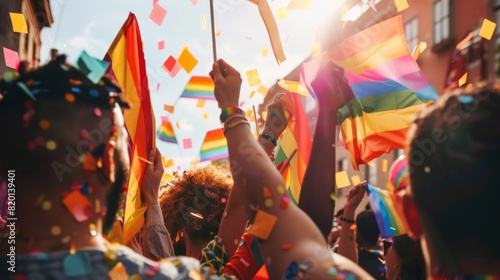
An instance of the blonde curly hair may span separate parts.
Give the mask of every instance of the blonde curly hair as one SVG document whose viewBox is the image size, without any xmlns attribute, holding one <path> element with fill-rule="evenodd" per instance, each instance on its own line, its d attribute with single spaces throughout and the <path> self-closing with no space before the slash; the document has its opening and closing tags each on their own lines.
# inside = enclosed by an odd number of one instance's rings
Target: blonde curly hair
<svg viewBox="0 0 500 280">
<path fill-rule="evenodd" d="M 209 165 L 204 167 L 197 167 L 187 171 L 182 175 L 173 180 L 162 192 L 159 199 L 165 225 L 173 239 L 183 230 L 192 242 L 207 242 L 213 239 L 214 235 L 217 234 L 223 214 L 225 210 L 226 202 L 231 190 L 233 183 L 232 177 L 228 171 L 219 167 L 213 165 Z"/>
</svg>

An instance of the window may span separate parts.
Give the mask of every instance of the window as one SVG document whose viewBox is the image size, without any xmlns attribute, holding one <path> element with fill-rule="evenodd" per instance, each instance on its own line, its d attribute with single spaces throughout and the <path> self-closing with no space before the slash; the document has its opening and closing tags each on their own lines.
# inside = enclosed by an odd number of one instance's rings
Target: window
<svg viewBox="0 0 500 280">
<path fill-rule="evenodd" d="M 398 159 L 401 155 L 404 155 L 404 150 L 402 149 L 394 149 L 394 160 Z"/>
<path fill-rule="evenodd" d="M 338 160 L 337 165 L 337 172 L 347 170 L 348 162 L 348 160 L 344 158 L 345 159 Z"/>
<path fill-rule="evenodd" d="M 405 34 L 408 45 L 410 52 L 412 52 L 415 48 L 419 42 L 418 33 L 418 18 L 413 18 L 413 19 L 407 22 L 404 27 L 405 29 Z"/>
<path fill-rule="evenodd" d="M 434 46 L 444 42 L 448 39 L 450 39 L 451 34 L 450 29 L 450 5 L 449 0 L 439 0 L 434 3 L 434 15 L 433 19 L 434 25 Z"/>
<path fill-rule="evenodd" d="M 367 183 L 375 185 L 377 184 L 377 165 L 378 161 L 376 158 L 374 161 L 373 159 L 370 163 L 366 164 L 365 175 L 365 179 L 367 182 Z"/>
<path fill-rule="evenodd" d="M 495 42 L 494 56 L 495 56 L 494 66 L 495 72 L 497 78 L 500 78 L 500 28 L 497 27 L 493 38 L 492 41 Z M 495 5 L 495 10 L 496 22 L 500 22 L 500 0 L 496 0 Z"/>
</svg>

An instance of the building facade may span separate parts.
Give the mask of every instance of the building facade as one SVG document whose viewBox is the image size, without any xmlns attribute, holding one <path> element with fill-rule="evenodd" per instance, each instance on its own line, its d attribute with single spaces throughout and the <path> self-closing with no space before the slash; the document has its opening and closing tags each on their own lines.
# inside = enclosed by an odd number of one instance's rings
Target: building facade
<svg viewBox="0 0 500 280">
<path fill-rule="evenodd" d="M 31 61 L 33 67 L 37 67 L 40 62 L 41 39 L 40 35 L 43 27 L 51 27 L 53 20 L 49 0 L 13 0 L 9 1 L 0 1 L 0 44 L 1 46 L 18 52 L 20 60 Z M 13 33 L 12 25 L 9 14 L 10 12 L 21 13 L 24 15 L 28 26 L 28 34 Z M 0 54 L 0 74 L 10 69 L 6 67 L 3 61 L 5 60 L 3 50 Z"/>
</svg>

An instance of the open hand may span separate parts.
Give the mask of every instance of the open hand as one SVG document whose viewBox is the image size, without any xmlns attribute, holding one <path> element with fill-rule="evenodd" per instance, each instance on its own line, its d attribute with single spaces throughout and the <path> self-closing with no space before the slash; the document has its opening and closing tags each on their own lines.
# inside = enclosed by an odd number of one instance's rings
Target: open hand
<svg viewBox="0 0 500 280">
<path fill-rule="evenodd" d="M 278 94 L 274 96 L 274 100 L 272 104 L 268 106 L 267 115 L 263 133 L 270 135 L 276 139 L 278 138 L 285 129 L 288 124 L 288 120 L 285 114 L 285 109 L 281 106 L 284 102 L 281 100 L 287 98 L 282 98 L 284 94 Z"/>
<path fill-rule="evenodd" d="M 355 97 L 344 75 L 343 69 L 335 64 L 329 63 L 324 68 L 320 69 L 315 78 L 311 84 L 317 97 L 319 102 L 319 106 L 329 110 L 337 110 L 343 106 L 352 99 Z"/>
<path fill-rule="evenodd" d="M 141 194 L 146 205 L 152 205 L 158 203 L 158 195 L 160 184 L 164 171 L 163 164 L 161 158 L 161 154 L 157 148 L 155 153 L 152 149 L 150 152 L 148 157 L 148 161 L 154 163 L 152 164 L 148 163 L 145 173 L 143 181 L 141 190 Z"/>
<path fill-rule="evenodd" d="M 213 69 L 209 74 L 214 81 L 215 87 L 214 91 L 215 97 L 218 103 L 219 108 L 224 109 L 230 107 L 238 107 L 239 103 L 239 99 L 240 91 L 242 80 L 239 72 L 230 65 L 220 58 L 216 63 L 213 64 Z"/>
<path fill-rule="evenodd" d="M 361 202 L 363 198 L 366 191 L 366 181 L 357 185 L 351 189 L 348 195 L 348 197 L 344 207 L 344 211 L 354 213 Z"/>
</svg>

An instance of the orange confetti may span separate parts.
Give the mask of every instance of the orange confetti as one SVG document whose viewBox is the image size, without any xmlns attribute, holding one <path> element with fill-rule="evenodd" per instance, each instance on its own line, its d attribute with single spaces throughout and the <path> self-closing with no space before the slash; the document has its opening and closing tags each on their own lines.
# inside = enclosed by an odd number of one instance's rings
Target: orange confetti
<svg viewBox="0 0 500 280">
<path fill-rule="evenodd" d="M 174 113 L 174 111 L 175 107 L 171 105 L 164 104 L 164 110 L 172 114 Z"/>
<path fill-rule="evenodd" d="M 458 83 L 459 87 L 460 87 L 465 84 L 466 84 L 468 76 L 468 74 L 466 73 L 459 79 Z"/>
<path fill-rule="evenodd" d="M 350 227 L 351 230 L 355 230 L 357 227 L 357 225 L 356 224 L 352 224 Z"/>
<path fill-rule="evenodd" d="M 265 187 L 263 187 L 263 194 L 265 198 L 268 198 L 272 196 L 270 191 L 269 188 Z"/>
<path fill-rule="evenodd" d="M 281 246 L 283 250 L 288 250 L 292 248 L 292 244 L 288 243 L 286 243 Z"/>
<path fill-rule="evenodd" d="M 41 120 L 39 124 L 40 128 L 42 129 L 46 129 L 50 128 L 50 122 L 46 120 Z"/>
<path fill-rule="evenodd" d="M 496 23 L 493 22 L 485 18 L 483 21 L 479 34 L 482 37 L 490 41 L 494 33 L 496 27 Z"/>
<path fill-rule="evenodd" d="M 71 103 L 75 101 L 75 96 L 71 93 L 66 93 L 65 97 L 66 101 Z"/>
</svg>

